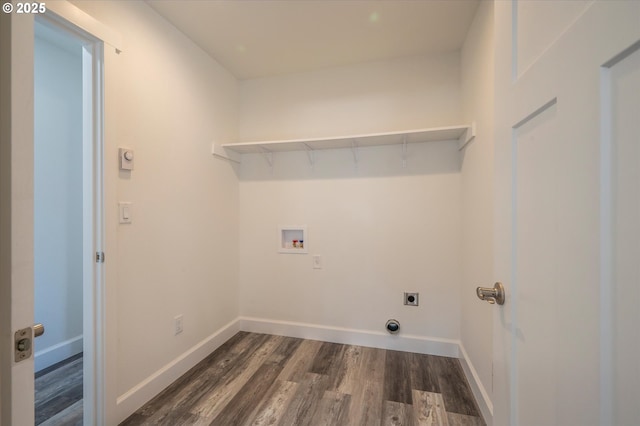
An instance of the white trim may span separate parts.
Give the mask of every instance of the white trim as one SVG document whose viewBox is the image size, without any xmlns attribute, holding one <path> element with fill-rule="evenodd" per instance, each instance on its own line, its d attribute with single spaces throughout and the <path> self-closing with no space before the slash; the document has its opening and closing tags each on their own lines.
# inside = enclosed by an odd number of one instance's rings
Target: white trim
<svg viewBox="0 0 640 426">
<path fill-rule="evenodd" d="M 614 343 L 613 339 L 614 305 L 612 292 L 614 291 L 613 279 L 614 275 L 614 227 L 613 175 L 612 106 L 613 102 L 611 92 L 611 67 L 600 67 L 600 118 L 601 122 L 600 129 L 600 267 L 599 285 L 600 317 L 600 399 L 601 403 L 600 412 L 600 424 L 613 424 L 614 416 L 614 364 L 613 353 Z"/>
<path fill-rule="evenodd" d="M 224 343 L 240 331 L 239 320 L 235 319 L 170 362 L 117 398 L 117 422 L 121 422 L 155 396 Z"/>
<path fill-rule="evenodd" d="M 104 156 L 104 136 L 103 132 L 104 120 L 104 46 L 96 40 L 85 38 L 86 43 L 83 49 L 83 138 L 85 149 L 83 153 L 83 193 L 85 198 L 83 234 L 85 234 L 83 246 L 84 254 L 83 265 L 86 270 L 83 309 L 85 335 L 91 333 L 84 346 L 84 400 L 83 411 L 84 423 L 100 425 L 105 423 L 105 414 L 108 403 L 105 398 L 106 348 L 104 344 L 105 326 L 105 288 L 104 265 L 95 261 L 94 252 L 104 252 L 104 198 L 103 194 L 104 178 L 103 160 Z"/>
<path fill-rule="evenodd" d="M 293 337 L 378 348 L 459 358 L 459 341 L 451 339 L 400 334 L 392 335 L 386 332 L 317 325 L 313 324 L 274 320 L 249 317 L 239 317 L 240 329 L 245 331 Z"/>
<path fill-rule="evenodd" d="M 39 351 L 35 352 L 34 357 L 35 364 L 34 371 L 37 372 L 77 354 L 83 351 L 83 338 L 82 334 L 66 340 Z"/>
<path fill-rule="evenodd" d="M 119 51 L 123 51 L 123 40 L 121 34 L 97 20 L 90 15 L 80 9 L 67 1 L 51 1 L 46 3 L 47 10 L 51 11 L 60 17 L 110 45 Z"/>
<path fill-rule="evenodd" d="M 470 386 L 487 426 L 491 426 L 493 423 L 493 404 L 489 395 L 482 383 L 462 343 L 459 344 L 460 354 L 460 361 L 464 372 L 470 385 Z"/>
</svg>

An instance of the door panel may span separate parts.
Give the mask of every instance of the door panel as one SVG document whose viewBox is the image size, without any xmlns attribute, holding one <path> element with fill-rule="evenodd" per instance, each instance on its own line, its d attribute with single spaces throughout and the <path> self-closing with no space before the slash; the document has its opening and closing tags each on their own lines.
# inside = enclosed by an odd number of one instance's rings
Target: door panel
<svg viewBox="0 0 640 426">
<path fill-rule="evenodd" d="M 515 352 L 518 358 L 516 374 L 518 378 L 516 394 L 531 403 L 521 407 L 518 424 L 524 424 L 520 419 L 533 418 L 548 419 L 553 417 L 556 407 L 557 396 L 554 381 L 557 376 L 556 354 L 559 340 L 557 325 L 557 248 L 554 243 L 557 227 L 558 167 L 552 137 L 557 127 L 557 109 L 555 103 L 514 130 L 514 149 L 516 153 L 514 172 L 516 224 L 515 232 L 517 244 L 515 248 L 515 285 L 518 289 L 512 293 L 517 299 L 512 302 L 519 307 L 516 313 L 518 327 L 515 337 Z M 540 229 L 548 229 L 554 232 L 539 232 Z"/>
<path fill-rule="evenodd" d="M 517 18 L 517 67 L 520 74 L 526 71 L 536 60 L 564 31 L 568 26 L 580 16 L 592 0 L 573 0 L 571 1 L 526 1 L 518 3 Z M 539 25 L 541 20 L 545 22 L 544 26 Z"/>
<path fill-rule="evenodd" d="M 1 295 L 0 299 L 2 347 L 0 357 L 2 371 L 1 394 L 2 416 L 0 423 L 11 425 L 33 425 L 33 367 L 33 357 L 18 363 L 14 363 L 13 338 L 15 330 L 33 326 L 33 165 L 33 29 L 33 16 L 26 14 L 2 14 L 2 47 L 0 52 L 2 65 L 2 94 L 0 98 L 2 119 L 2 153 L 3 179 L 0 198 L 3 245 L 2 252 L 4 258 Z M 10 31 L 10 38 L 5 37 L 5 31 Z M 4 270 L 6 264 L 10 269 Z M 5 271 L 11 271 L 8 276 Z"/>
<path fill-rule="evenodd" d="M 603 277 L 603 258 L 614 258 L 605 252 L 608 228 L 602 225 L 602 204 L 608 192 L 600 192 L 603 176 L 601 151 L 605 140 L 602 131 L 610 118 L 614 124 L 617 117 L 627 116 L 626 122 L 639 119 L 637 82 L 625 82 L 625 97 L 612 95 L 612 116 L 601 107 L 605 83 L 603 70 L 613 59 L 629 53 L 629 47 L 640 40 L 640 2 L 630 1 L 615 2 L 597 1 L 591 3 L 559 33 L 559 37 L 525 70 L 518 70 L 518 40 L 530 35 L 517 22 L 527 20 L 534 27 L 545 28 L 545 16 L 518 17 L 521 2 L 496 2 L 496 280 L 504 282 L 508 295 L 506 305 L 496 312 L 494 334 L 495 387 L 494 425 L 568 425 L 611 424 L 622 408 L 617 400 L 614 407 L 608 387 L 624 387 L 620 379 L 611 377 L 609 334 L 630 333 L 628 315 L 612 321 L 608 317 L 613 310 L 603 302 L 611 291 Z M 621 336 L 619 354 L 629 352 L 629 335 Z M 620 197 L 628 198 L 635 182 L 620 190 Z M 619 393 L 618 397 L 633 405 L 632 394 Z M 617 209 L 632 216 L 626 202 Z M 638 284 L 637 275 L 624 280 Z M 624 299 L 635 296 L 626 288 Z M 634 229 L 624 224 L 623 234 Z M 634 166 L 639 167 L 636 154 Z"/>
<path fill-rule="evenodd" d="M 637 395 L 640 388 L 640 334 L 637 329 L 640 322 L 640 284 L 640 143 L 638 139 L 640 132 L 640 48 L 613 66 L 610 73 L 611 97 L 613 168 L 613 237 L 614 243 L 613 248 L 614 274 L 612 282 L 613 300 L 613 395 L 615 424 L 623 425 L 636 423 L 640 417 L 640 405 L 635 397 L 630 399 L 629 395 Z"/>
</svg>

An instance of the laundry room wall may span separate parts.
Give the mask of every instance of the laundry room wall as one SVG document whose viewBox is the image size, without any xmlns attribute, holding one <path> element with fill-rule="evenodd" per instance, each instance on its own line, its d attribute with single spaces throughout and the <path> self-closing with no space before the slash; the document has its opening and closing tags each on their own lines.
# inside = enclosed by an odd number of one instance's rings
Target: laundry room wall
<svg viewBox="0 0 640 426">
<path fill-rule="evenodd" d="M 240 177 L 240 310 L 249 323 L 271 332 L 286 328 L 308 336 L 316 330 L 353 337 L 351 341 L 367 342 L 369 338 L 398 348 L 405 347 L 403 338 L 414 339 L 422 350 L 449 350 L 451 341 L 460 338 L 460 158 L 456 141 L 409 144 L 403 168 L 402 145 L 379 147 L 318 151 L 312 167 L 305 152 L 274 153 L 272 168 L 261 154 L 243 154 Z M 320 71 L 241 81 L 240 140 L 257 140 L 324 137 L 394 131 L 461 124 L 460 73 L 459 53 L 454 53 L 395 61 L 363 64 Z M 278 225 L 307 225 L 307 254 L 278 254 Z M 400 337 L 390 337 L 383 327 L 389 317 L 401 321 Z M 403 305 L 404 291 L 420 292 L 418 308 Z M 320 256 L 322 269 L 313 268 L 313 256 Z"/>
<path fill-rule="evenodd" d="M 109 342 L 108 366 L 116 377 L 107 377 L 109 384 L 115 384 L 118 407 L 114 423 L 121 421 L 237 331 L 229 326 L 238 317 L 238 179 L 232 164 L 218 161 L 210 154 L 212 141 L 237 139 L 238 92 L 236 78 L 144 2 L 92 2 L 74 1 L 75 5 L 121 36 L 124 47 L 120 53 L 105 45 L 105 194 L 107 334 Z M 135 158 L 133 171 L 119 171 L 118 166 L 118 147 L 133 148 Z M 132 224 L 118 224 L 118 202 L 132 202 Z M 175 317 L 182 315 L 183 332 L 176 335 Z"/>
</svg>

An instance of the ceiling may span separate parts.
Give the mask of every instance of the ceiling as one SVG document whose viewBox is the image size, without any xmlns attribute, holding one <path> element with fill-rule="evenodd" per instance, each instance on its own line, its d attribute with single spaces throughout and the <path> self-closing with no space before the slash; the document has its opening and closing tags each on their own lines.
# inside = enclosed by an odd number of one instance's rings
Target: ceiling
<svg viewBox="0 0 640 426">
<path fill-rule="evenodd" d="M 219 62 L 239 79 L 248 79 L 287 73 L 307 71 L 372 61 L 380 61 L 454 51 L 461 49 L 468 29 L 480 0 L 376 0 L 372 1 L 344 0 L 147 0 L 148 4 Z"/>
</svg>

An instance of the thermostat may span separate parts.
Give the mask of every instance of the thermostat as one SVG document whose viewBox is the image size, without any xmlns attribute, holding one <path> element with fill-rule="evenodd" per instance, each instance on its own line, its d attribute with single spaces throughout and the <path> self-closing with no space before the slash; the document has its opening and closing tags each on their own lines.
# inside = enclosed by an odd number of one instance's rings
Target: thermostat
<svg viewBox="0 0 640 426">
<path fill-rule="evenodd" d="M 120 170 L 133 170 L 134 160 L 134 151 L 129 148 L 119 148 Z"/>
</svg>

